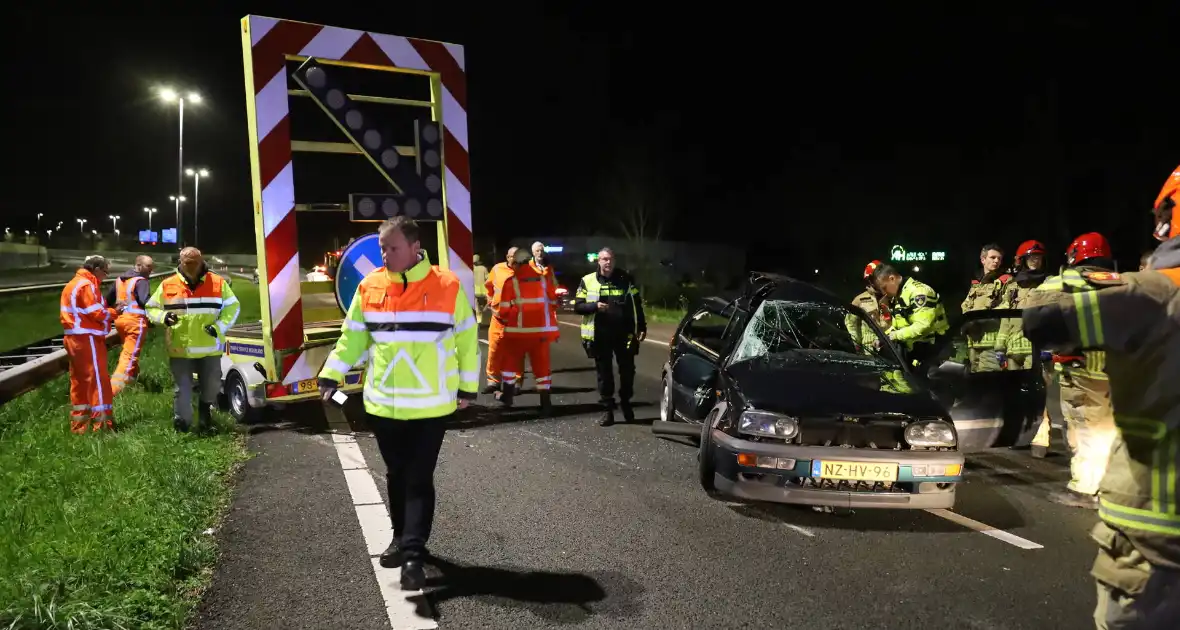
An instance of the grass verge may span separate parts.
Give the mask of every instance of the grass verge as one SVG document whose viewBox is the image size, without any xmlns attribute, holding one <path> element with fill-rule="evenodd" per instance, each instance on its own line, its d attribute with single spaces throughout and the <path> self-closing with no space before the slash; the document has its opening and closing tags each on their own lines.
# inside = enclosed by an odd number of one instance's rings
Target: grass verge
<svg viewBox="0 0 1180 630">
<path fill-rule="evenodd" d="M 68 377 L 63 376 L 0 408 L 0 628 L 181 628 L 191 615 L 211 575 L 216 556 L 214 537 L 208 534 L 229 504 L 232 472 L 247 457 L 243 439 L 228 416 L 218 414 L 216 435 L 205 437 L 177 433 L 171 428 L 172 386 L 161 330 L 153 327 L 143 350 L 139 382 L 114 400 L 118 434 L 72 435 L 68 429 Z M 243 306 L 240 322 L 259 318 L 257 288 L 240 280 L 233 285 Z M 118 352 L 112 348 L 112 368 Z"/>
<path fill-rule="evenodd" d="M 679 323 L 685 317 L 685 311 L 681 309 L 671 309 L 662 307 L 645 305 L 644 310 L 646 319 L 651 322 L 673 324 Z"/>
</svg>

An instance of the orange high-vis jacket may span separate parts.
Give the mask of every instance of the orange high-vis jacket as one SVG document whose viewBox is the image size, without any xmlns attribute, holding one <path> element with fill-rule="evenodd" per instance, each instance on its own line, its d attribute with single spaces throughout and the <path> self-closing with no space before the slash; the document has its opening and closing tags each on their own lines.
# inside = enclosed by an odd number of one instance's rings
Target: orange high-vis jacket
<svg viewBox="0 0 1180 630">
<path fill-rule="evenodd" d="M 495 265 L 489 272 L 485 286 L 486 291 L 490 305 L 495 308 L 500 299 L 500 292 L 505 279 L 511 275 L 512 270 L 506 263 L 502 262 Z"/>
<path fill-rule="evenodd" d="M 550 340 L 558 336 L 558 328 L 555 310 L 553 306 L 556 300 L 556 285 L 551 281 L 552 273 L 541 274 L 532 264 L 519 266 L 503 283 L 497 313 L 504 323 L 504 332 L 509 335 L 539 335 Z"/>
<path fill-rule="evenodd" d="M 146 318 L 146 311 L 137 299 L 136 287 L 139 282 L 146 282 L 146 279 L 139 275 L 128 278 L 118 278 L 116 281 L 116 288 L 115 292 L 116 302 L 116 306 L 123 305 L 123 313 L 141 316 Z"/>
<path fill-rule="evenodd" d="M 114 310 L 108 308 L 99 288 L 99 281 L 90 271 L 79 269 L 74 278 L 64 287 L 60 300 L 60 320 L 66 335 L 85 335 L 106 336 L 110 331 L 110 325 L 115 315 Z"/>
</svg>

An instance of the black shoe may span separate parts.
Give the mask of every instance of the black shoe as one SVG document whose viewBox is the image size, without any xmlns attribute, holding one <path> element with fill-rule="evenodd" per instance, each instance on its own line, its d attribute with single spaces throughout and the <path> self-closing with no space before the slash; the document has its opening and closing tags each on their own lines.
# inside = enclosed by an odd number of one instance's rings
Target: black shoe
<svg viewBox="0 0 1180 630">
<path fill-rule="evenodd" d="M 191 423 L 178 416 L 174 416 L 173 421 L 174 429 L 179 432 L 186 433 L 190 431 L 191 427 Z"/>
<path fill-rule="evenodd" d="M 547 392 L 542 392 L 540 395 L 541 415 L 548 417 L 552 415 L 552 409 L 551 394 Z"/>
<path fill-rule="evenodd" d="M 425 575 L 422 560 L 416 559 L 406 559 L 401 568 L 401 575 L 400 582 L 403 590 L 412 591 L 421 590 L 425 584 Z"/>
<path fill-rule="evenodd" d="M 494 394 L 500 390 L 500 383 L 496 382 L 489 382 L 484 388 L 481 393 L 486 394 Z"/>
<path fill-rule="evenodd" d="M 204 435 L 212 434 L 215 430 L 212 414 L 212 406 L 203 403 L 198 406 L 198 422 L 197 433 Z"/>
<path fill-rule="evenodd" d="M 514 391 L 512 387 L 508 385 L 502 385 L 500 389 L 496 394 L 496 400 L 504 407 L 510 407 L 513 405 Z"/>
<path fill-rule="evenodd" d="M 633 409 L 629 402 L 623 402 L 620 406 L 623 416 L 624 422 L 628 423 L 632 423 L 635 421 L 635 417 Z"/>
<path fill-rule="evenodd" d="M 614 420 L 613 409 L 606 409 L 603 413 L 598 423 L 599 426 L 603 427 L 607 427 L 613 425 L 615 421 Z"/>
<path fill-rule="evenodd" d="M 519 382 L 514 385 L 514 395 L 520 395 L 522 390 L 522 383 Z"/>
<path fill-rule="evenodd" d="M 379 556 L 379 563 L 382 567 L 389 568 L 395 568 L 403 565 L 403 556 L 400 548 L 395 538 L 389 545 L 385 551 Z"/>
</svg>

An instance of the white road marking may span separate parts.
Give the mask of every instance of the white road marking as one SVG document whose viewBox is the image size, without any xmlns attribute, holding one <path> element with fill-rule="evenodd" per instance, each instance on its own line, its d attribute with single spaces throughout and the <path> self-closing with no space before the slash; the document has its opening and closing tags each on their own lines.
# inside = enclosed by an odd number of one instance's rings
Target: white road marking
<svg viewBox="0 0 1180 630">
<path fill-rule="evenodd" d="M 639 467 L 632 464 L 627 463 L 604 456 L 588 450 L 584 450 L 576 445 L 566 441 L 529 430 L 522 429 L 521 432 L 537 437 L 549 443 L 559 445 L 575 451 L 583 452 L 592 457 L 626 468 L 634 469 Z"/>
<path fill-rule="evenodd" d="M 1031 550 L 1044 548 L 1043 545 L 1033 542 L 1010 533 L 990 526 L 945 509 L 927 509 L 926 512 L 974 530 L 1022 549 Z"/>
<path fill-rule="evenodd" d="M 791 530 L 808 537 L 815 537 L 815 533 L 809 529 L 790 523 L 783 521 L 781 518 L 754 504 L 734 502 L 730 501 L 725 504 L 731 507 L 737 507 L 739 506 L 754 510 Z"/>
<path fill-rule="evenodd" d="M 421 597 L 422 591 L 409 592 L 400 589 L 400 568 L 389 569 L 380 566 L 378 557 L 393 537 L 389 513 L 379 494 L 376 484 L 354 435 L 350 433 L 332 433 L 332 441 L 341 465 L 375 575 L 377 580 L 392 630 L 432 630 L 439 627 L 435 619 L 418 615 L 418 604 L 409 599 Z"/>
<path fill-rule="evenodd" d="M 669 343 L 650 338 L 645 338 L 643 342 L 650 343 L 660 345 L 665 347 L 669 347 Z M 580 324 L 576 323 L 568 322 L 559 320 L 560 324 L 572 327 L 580 328 Z"/>
</svg>

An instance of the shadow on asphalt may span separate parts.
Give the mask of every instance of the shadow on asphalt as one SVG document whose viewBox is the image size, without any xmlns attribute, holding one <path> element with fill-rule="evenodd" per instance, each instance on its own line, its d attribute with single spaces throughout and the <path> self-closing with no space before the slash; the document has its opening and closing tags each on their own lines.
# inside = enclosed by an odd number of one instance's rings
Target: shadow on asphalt
<svg viewBox="0 0 1180 630">
<path fill-rule="evenodd" d="M 505 608 L 525 608 L 548 624 L 577 624 L 597 615 L 621 618 L 633 617 L 640 609 L 639 598 L 643 586 L 620 574 L 610 573 L 596 577 L 586 574 L 543 571 L 502 567 L 464 566 L 443 558 L 433 557 L 427 563 L 438 571 L 429 571 L 424 597 L 444 617 L 445 602 L 460 597 L 476 597 Z M 603 606 L 596 610 L 589 605 L 602 602 Z M 610 592 L 604 588 L 604 583 L 610 586 Z"/>
</svg>

